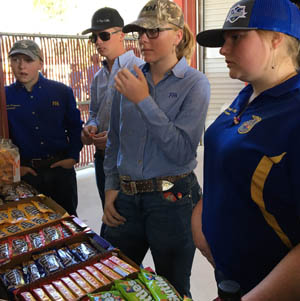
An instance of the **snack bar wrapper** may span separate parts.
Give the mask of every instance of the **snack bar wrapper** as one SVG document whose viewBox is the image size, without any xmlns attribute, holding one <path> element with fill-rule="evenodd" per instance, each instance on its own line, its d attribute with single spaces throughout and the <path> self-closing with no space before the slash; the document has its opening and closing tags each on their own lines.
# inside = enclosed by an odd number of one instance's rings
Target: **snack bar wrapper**
<svg viewBox="0 0 300 301">
<path fill-rule="evenodd" d="M 143 269 L 141 269 L 141 271 L 138 276 L 139 278 L 146 286 L 151 293 L 155 301 L 164 300 L 181 301 L 182 299 L 178 292 L 175 289 L 164 277 L 151 273 Z"/>
<path fill-rule="evenodd" d="M 151 294 L 145 287 L 140 280 L 136 279 L 134 280 L 128 279 L 130 280 L 116 280 L 114 281 L 114 285 L 117 290 L 121 292 L 122 296 L 127 300 L 132 301 L 137 301 L 141 300 L 146 301 L 155 301 L 151 295 Z"/>
<path fill-rule="evenodd" d="M 106 291 L 93 294 L 88 294 L 89 300 L 94 301 L 126 301 L 126 300 L 122 298 L 121 293 L 116 290 L 112 291 Z"/>
</svg>

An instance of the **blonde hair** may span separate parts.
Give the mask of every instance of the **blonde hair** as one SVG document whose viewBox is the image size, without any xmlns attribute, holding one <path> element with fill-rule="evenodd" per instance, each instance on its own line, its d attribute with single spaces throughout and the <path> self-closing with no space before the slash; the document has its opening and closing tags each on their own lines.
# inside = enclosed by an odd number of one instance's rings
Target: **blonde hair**
<svg viewBox="0 0 300 301">
<path fill-rule="evenodd" d="M 300 68 L 300 41 L 294 37 L 287 35 L 287 49 L 288 53 L 291 57 L 294 64 L 297 70 Z"/>
<path fill-rule="evenodd" d="M 285 54 L 291 58 L 294 65 L 297 70 L 299 69 L 300 65 L 300 41 L 296 38 L 286 34 L 284 34 L 286 38 L 286 49 L 287 53 Z M 263 36 L 271 35 L 272 31 L 264 30 L 257 30 L 257 32 Z"/>
<path fill-rule="evenodd" d="M 192 57 L 194 53 L 195 47 L 195 39 L 194 35 L 190 29 L 187 23 L 184 24 L 183 32 L 183 36 L 181 42 L 177 45 L 176 50 L 177 59 L 179 60 L 183 57 L 185 57 L 189 64 L 190 64 Z M 179 28 L 177 27 L 176 27 L 177 29 Z"/>
</svg>

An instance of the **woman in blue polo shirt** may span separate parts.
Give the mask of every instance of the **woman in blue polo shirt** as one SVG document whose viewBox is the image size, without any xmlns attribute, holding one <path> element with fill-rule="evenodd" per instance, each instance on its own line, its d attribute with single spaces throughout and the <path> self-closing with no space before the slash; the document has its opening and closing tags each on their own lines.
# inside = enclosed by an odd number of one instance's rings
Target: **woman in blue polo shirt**
<svg viewBox="0 0 300 301">
<path fill-rule="evenodd" d="M 300 300 L 300 218 L 299 172 L 300 168 L 300 82 L 298 54 L 300 47 L 300 10 L 288 0 L 244 0 L 233 5 L 228 14 L 222 29 L 208 30 L 197 34 L 197 41 L 200 45 L 208 47 L 220 47 L 220 53 L 225 56 L 230 77 L 249 83 L 238 95 L 231 105 L 226 109 L 206 131 L 204 142 L 205 146 L 204 163 L 204 191 L 202 221 L 203 236 L 199 229 L 195 231 L 200 238 L 200 247 L 215 267 L 218 275 L 239 282 L 245 294 L 242 300 Z"/>
<path fill-rule="evenodd" d="M 109 134 L 104 165 L 106 177 L 106 200 L 103 221 L 108 225 L 104 237 L 137 263 L 141 263 L 149 247 L 154 260 L 156 272 L 165 277 L 177 288 L 181 295 L 190 295 L 190 277 L 195 248 L 192 238 L 190 221 L 194 205 L 199 199 L 199 186 L 193 171 L 197 164 L 196 158 L 198 145 L 203 131 L 210 93 L 208 80 L 203 74 L 188 65 L 186 57 L 190 58 L 193 53 L 194 37 L 185 25 L 182 11 L 174 2 L 166 0 L 152 0 L 145 5 L 140 14 L 138 20 L 124 27 L 123 32 L 132 32 L 137 36 L 146 65 L 141 65 L 141 69 L 135 68 L 135 75 L 125 68 L 115 78 L 116 88 L 119 92 L 113 100 Z"/>
</svg>

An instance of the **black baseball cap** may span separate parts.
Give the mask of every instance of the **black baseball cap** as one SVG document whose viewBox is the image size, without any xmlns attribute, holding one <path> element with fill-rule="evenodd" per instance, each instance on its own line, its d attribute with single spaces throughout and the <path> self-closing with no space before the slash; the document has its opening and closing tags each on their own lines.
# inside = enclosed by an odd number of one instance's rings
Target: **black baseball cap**
<svg viewBox="0 0 300 301">
<path fill-rule="evenodd" d="M 300 40 L 300 11 L 298 7 L 289 0 L 241 0 L 233 5 L 230 9 L 224 23 L 223 28 L 207 30 L 201 32 L 197 35 L 196 39 L 199 44 L 206 47 L 222 47 L 224 43 L 223 35 L 225 31 L 232 30 L 250 30 L 257 29 L 281 32 L 294 37 Z"/>
<path fill-rule="evenodd" d="M 124 21 L 117 10 L 112 8 L 106 7 L 100 9 L 95 12 L 92 18 L 91 24 L 91 28 L 87 29 L 82 32 L 82 34 L 86 34 L 95 31 L 101 31 L 109 28 L 116 27 L 123 27 L 124 25 Z"/>
</svg>

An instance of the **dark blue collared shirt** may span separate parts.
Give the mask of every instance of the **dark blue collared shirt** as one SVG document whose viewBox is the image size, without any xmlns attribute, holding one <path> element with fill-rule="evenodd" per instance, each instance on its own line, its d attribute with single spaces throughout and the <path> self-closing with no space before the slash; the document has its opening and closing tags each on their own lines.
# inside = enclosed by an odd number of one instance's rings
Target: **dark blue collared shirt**
<svg viewBox="0 0 300 301">
<path fill-rule="evenodd" d="M 286 81 L 261 93 L 248 106 L 247 103 L 253 92 L 253 88 L 250 84 L 242 90 L 234 101 L 216 120 L 206 131 L 204 142 L 205 147 L 204 160 L 204 174 L 203 231 L 209 244 L 218 270 L 222 271 L 228 278 L 239 282 L 244 292 L 248 292 L 267 276 L 280 261 L 289 253 L 292 248 L 300 243 L 300 196 L 299 192 L 300 148 L 300 73 Z M 240 123 L 234 123 L 234 117 L 240 116 Z"/>
<path fill-rule="evenodd" d="M 74 158 L 78 163 L 79 157 L 79 153 L 82 147 L 81 136 L 82 122 L 80 118 L 80 112 L 76 107 L 76 102 L 71 88 L 61 83 L 51 80 L 46 79 L 40 73 L 38 81 L 34 86 L 31 92 L 28 92 L 22 84 L 17 82 L 5 87 L 10 137 L 15 145 L 19 148 L 21 159 L 45 158 L 58 153 L 65 152 L 67 158 Z"/>
</svg>

